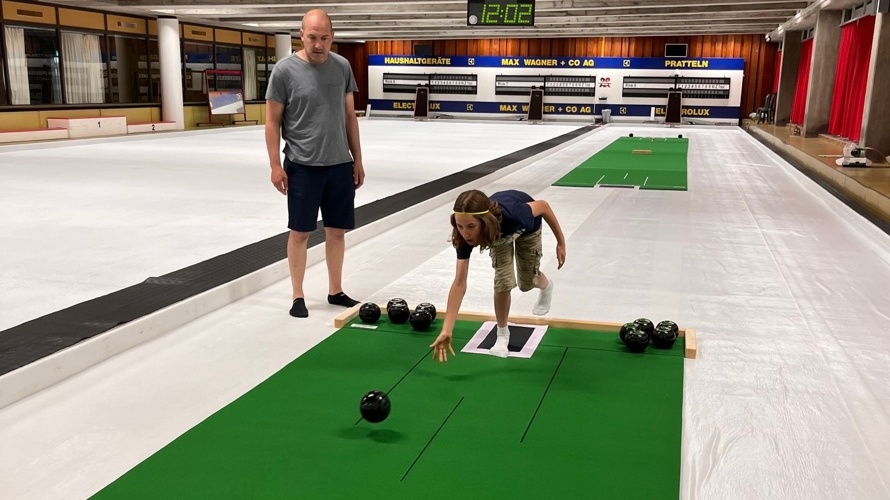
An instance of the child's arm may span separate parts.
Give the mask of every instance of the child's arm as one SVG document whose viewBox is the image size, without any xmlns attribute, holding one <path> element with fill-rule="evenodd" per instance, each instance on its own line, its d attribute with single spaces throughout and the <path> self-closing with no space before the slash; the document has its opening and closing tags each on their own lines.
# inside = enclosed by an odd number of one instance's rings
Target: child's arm
<svg viewBox="0 0 890 500">
<path fill-rule="evenodd" d="M 447 361 L 447 357 L 446 348 L 452 355 L 456 355 L 451 347 L 451 341 L 454 324 L 467 289 L 467 281 L 469 266 L 469 259 L 458 259 L 456 265 L 455 277 L 450 289 L 448 297 L 445 317 L 441 333 L 430 347 L 434 349 L 433 358 L 442 362 Z"/>
<path fill-rule="evenodd" d="M 527 204 L 531 207 L 533 217 L 542 216 L 544 220 L 552 230 L 557 240 L 557 251 L 558 269 L 562 267 L 565 261 L 566 252 L 565 249 L 565 239 L 558 221 L 551 207 L 547 201 L 543 200 L 536 200 Z"/>
</svg>

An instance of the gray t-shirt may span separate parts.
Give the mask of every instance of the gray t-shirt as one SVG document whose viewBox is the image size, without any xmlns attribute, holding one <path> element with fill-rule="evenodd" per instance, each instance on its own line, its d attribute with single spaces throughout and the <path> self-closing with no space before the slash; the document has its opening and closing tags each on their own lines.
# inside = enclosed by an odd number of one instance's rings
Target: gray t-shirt
<svg viewBox="0 0 890 500">
<path fill-rule="evenodd" d="M 353 161 L 349 150 L 345 124 L 345 95 L 358 90 L 351 67 L 346 59 L 332 52 L 324 64 L 309 64 L 294 53 L 277 62 L 271 72 L 265 98 L 285 105 L 282 121 L 282 136 L 285 142 L 284 155 L 294 163 L 312 166 L 329 166 Z"/>
</svg>

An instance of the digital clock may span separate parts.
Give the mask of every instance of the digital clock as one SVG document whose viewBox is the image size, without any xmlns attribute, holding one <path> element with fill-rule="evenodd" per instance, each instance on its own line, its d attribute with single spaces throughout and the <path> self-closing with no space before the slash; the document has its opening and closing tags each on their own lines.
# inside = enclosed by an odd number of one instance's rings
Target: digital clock
<svg viewBox="0 0 890 500">
<path fill-rule="evenodd" d="M 503 27 L 518 26 L 534 26 L 534 18 L 535 4 L 534 0 L 467 0 L 467 26 L 499 26 Z"/>
</svg>

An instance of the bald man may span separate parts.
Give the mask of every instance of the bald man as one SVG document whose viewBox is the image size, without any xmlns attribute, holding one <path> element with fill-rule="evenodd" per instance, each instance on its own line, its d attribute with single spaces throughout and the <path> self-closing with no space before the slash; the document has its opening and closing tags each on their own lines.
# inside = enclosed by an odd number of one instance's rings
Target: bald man
<svg viewBox="0 0 890 500">
<path fill-rule="evenodd" d="M 311 10 L 304 15 L 300 32 L 303 49 L 278 61 L 271 72 L 266 97 L 265 139 L 271 170 L 271 182 L 278 191 L 287 196 L 289 234 L 287 252 L 293 292 L 290 315 L 300 318 L 309 317 L 303 287 L 307 258 L 307 244 L 310 233 L 316 229 L 318 213 L 320 208 L 325 234 L 325 255 L 329 279 L 328 303 L 348 307 L 359 303 L 342 292 L 342 273 L 345 250 L 345 231 L 355 227 L 354 206 L 355 191 L 364 183 L 358 121 L 355 114 L 353 93 L 358 90 L 352 70 L 346 59 L 330 51 L 334 38 L 332 23 L 327 13 L 321 10 Z M 280 141 L 284 138 L 284 163 L 281 159 Z"/>
</svg>

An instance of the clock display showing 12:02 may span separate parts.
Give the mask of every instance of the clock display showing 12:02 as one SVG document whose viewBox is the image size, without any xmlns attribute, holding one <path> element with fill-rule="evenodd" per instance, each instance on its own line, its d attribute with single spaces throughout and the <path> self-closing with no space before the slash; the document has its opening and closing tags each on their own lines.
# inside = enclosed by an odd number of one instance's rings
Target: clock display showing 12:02
<svg viewBox="0 0 890 500">
<path fill-rule="evenodd" d="M 534 2 L 518 2 L 514 0 L 468 0 L 468 25 L 473 26 L 534 26 Z"/>
</svg>

